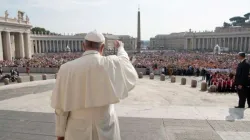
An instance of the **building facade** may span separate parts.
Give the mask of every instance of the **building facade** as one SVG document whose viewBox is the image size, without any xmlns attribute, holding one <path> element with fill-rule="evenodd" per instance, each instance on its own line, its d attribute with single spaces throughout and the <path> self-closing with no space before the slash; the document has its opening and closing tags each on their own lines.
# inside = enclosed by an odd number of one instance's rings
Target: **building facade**
<svg viewBox="0 0 250 140">
<path fill-rule="evenodd" d="M 228 28 L 221 27 L 217 27 L 214 31 L 194 32 L 190 30 L 189 32 L 179 33 L 175 33 L 167 35 L 158 35 L 153 38 L 150 39 L 150 49 L 165 49 L 186 50 L 191 50 L 208 51 L 212 51 L 214 47 L 218 44 L 219 46 L 223 48 L 227 48 L 228 51 L 232 52 L 236 52 L 241 51 L 250 52 L 250 28 L 240 27 L 226 27 Z"/>
<path fill-rule="evenodd" d="M 86 34 L 85 33 L 81 34 L 71 35 L 53 35 L 49 34 L 45 35 L 46 34 L 41 34 L 33 33 L 35 34 L 31 34 L 32 47 L 33 53 L 52 53 L 69 52 L 83 52 L 83 42 Z M 119 39 L 117 36 L 109 34 L 104 34 L 106 42 L 105 41 L 105 46 L 106 50 L 110 50 L 108 51 L 114 50 L 114 46 L 113 44 L 114 40 L 118 40 Z"/>
<path fill-rule="evenodd" d="M 24 17 L 23 19 L 24 13 L 20 11 L 18 11 L 18 17 L 16 18 L 9 18 L 9 14 L 8 11 L 5 11 L 5 15 L 4 17 L 0 17 L 0 60 L 11 60 L 14 58 L 30 58 L 32 54 L 30 46 L 31 42 L 30 41 L 30 30 L 32 27 L 29 23 L 29 19 L 27 15 L 25 20 Z"/>
<path fill-rule="evenodd" d="M 32 26 L 29 21 L 29 18 L 26 14 L 26 18 L 24 20 L 24 12 L 18 11 L 18 18 L 9 18 L 9 15 L 8 11 L 5 11 L 5 16 L 0 18 L 0 60 L 10 60 L 24 58 L 31 58 L 32 54 L 44 53 L 48 53 L 69 52 L 67 51 L 74 52 L 82 52 L 83 48 L 82 46 L 86 33 L 82 33 L 73 35 L 74 34 L 68 35 L 57 35 L 38 33 L 32 33 L 31 30 Z M 114 43 L 115 40 L 119 40 L 118 36 L 110 34 L 104 34 L 106 40 L 105 45 L 105 52 L 112 51 L 110 52 L 115 52 Z"/>
<path fill-rule="evenodd" d="M 118 35 L 120 42 L 121 40 L 124 44 L 124 46 L 125 50 L 130 51 L 135 51 L 137 47 L 137 39 L 128 35 Z"/>
<path fill-rule="evenodd" d="M 171 33 L 173 34 L 165 35 L 157 35 L 153 38 L 150 38 L 150 44 L 149 49 L 178 49 L 176 50 L 182 49 L 184 48 L 185 36 L 184 38 L 185 34 L 186 33 Z"/>
</svg>

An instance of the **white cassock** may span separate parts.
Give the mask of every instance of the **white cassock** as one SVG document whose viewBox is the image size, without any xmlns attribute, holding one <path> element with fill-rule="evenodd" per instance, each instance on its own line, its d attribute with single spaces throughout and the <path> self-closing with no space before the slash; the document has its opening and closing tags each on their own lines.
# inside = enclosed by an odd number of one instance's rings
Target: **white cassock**
<svg viewBox="0 0 250 140">
<path fill-rule="evenodd" d="M 117 56 L 114 55 L 105 57 L 100 55 L 97 51 L 85 51 L 82 57 L 62 65 L 58 73 L 55 87 L 52 94 L 51 105 L 55 110 L 56 114 L 56 136 L 64 136 L 66 140 L 120 140 L 119 122 L 114 109 L 114 104 L 127 97 L 129 91 L 135 87 L 137 77 L 137 73 L 129 60 L 128 55 L 122 45 L 118 50 Z"/>
</svg>

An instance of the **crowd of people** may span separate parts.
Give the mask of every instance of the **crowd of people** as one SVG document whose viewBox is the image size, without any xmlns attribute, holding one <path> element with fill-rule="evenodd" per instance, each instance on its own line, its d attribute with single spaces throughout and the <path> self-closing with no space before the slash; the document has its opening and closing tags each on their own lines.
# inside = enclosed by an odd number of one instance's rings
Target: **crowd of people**
<svg viewBox="0 0 250 140">
<path fill-rule="evenodd" d="M 215 55 L 211 53 L 191 52 L 186 52 L 164 51 L 155 51 L 153 52 L 145 52 L 138 54 L 134 54 L 130 56 L 131 60 L 133 59 L 133 65 L 137 68 L 147 68 L 147 74 L 153 71 L 158 70 L 162 73 L 166 75 L 173 75 L 196 76 L 203 76 L 202 80 L 206 79 L 209 85 L 215 85 L 218 87 L 218 91 L 222 92 L 225 91 L 233 91 L 233 73 L 234 73 L 238 63 L 236 59 L 235 60 L 236 54 L 225 54 Z M 59 68 L 63 64 L 67 62 L 75 59 L 81 57 L 82 53 L 80 52 L 78 53 L 57 53 L 41 54 L 37 54 L 33 55 L 31 59 L 15 59 L 11 61 L 0 61 L 0 67 L 24 67 L 29 68 L 36 67 L 34 68 L 44 67 Z M 219 72 L 213 70 L 227 70 L 227 72 Z"/>
<path fill-rule="evenodd" d="M 236 59 L 235 60 L 236 55 L 232 54 L 224 54 L 216 55 L 208 53 L 189 52 L 185 52 L 165 51 L 156 52 L 146 52 L 136 55 L 136 60 L 133 64 L 137 67 L 154 67 L 158 68 L 165 67 L 169 67 L 177 69 L 187 68 L 191 66 L 195 68 L 205 68 L 222 69 L 226 69 L 231 68 L 236 69 L 238 63 Z"/>
<path fill-rule="evenodd" d="M 133 65 L 137 68 L 147 68 L 146 74 L 148 74 L 153 71 L 158 70 L 162 73 L 166 75 L 173 75 L 196 76 L 202 76 L 202 80 L 206 80 L 209 86 L 214 84 L 217 88 L 218 92 L 236 92 L 234 82 L 234 76 L 238 63 L 239 63 L 236 58 L 238 54 L 225 54 L 215 55 L 211 53 L 186 52 L 165 51 L 157 52 L 147 52 L 136 55 L 136 60 Z"/>
<path fill-rule="evenodd" d="M 5 67 L 28 67 L 35 68 L 44 67 L 57 68 L 61 65 L 67 62 L 75 59 L 81 57 L 82 53 L 51 53 L 47 54 L 37 54 L 33 55 L 31 59 L 14 59 L 11 61 L 6 60 L 2 61 L 0 61 L 0 66 Z"/>
</svg>

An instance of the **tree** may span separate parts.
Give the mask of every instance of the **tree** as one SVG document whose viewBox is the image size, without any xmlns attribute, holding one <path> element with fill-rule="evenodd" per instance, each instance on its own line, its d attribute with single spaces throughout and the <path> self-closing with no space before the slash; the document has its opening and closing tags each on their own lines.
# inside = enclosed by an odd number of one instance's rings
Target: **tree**
<svg viewBox="0 0 250 140">
<path fill-rule="evenodd" d="M 233 17 L 229 19 L 232 23 L 233 26 L 241 26 L 245 24 L 246 18 L 244 17 L 236 16 L 234 17 Z"/>
<path fill-rule="evenodd" d="M 223 27 L 228 27 L 232 26 L 230 23 L 224 22 Z"/>
<path fill-rule="evenodd" d="M 45 34 L 46 33 L 50 31 L 48 31 L 44 28 L 39 27 L 35 27 L 30 30 L 34 33 L 41 33 Z"/>
<path fill-rule="evenodd" d="M 243 16 L 250 21 L 250 12 L 246 14 Z"/>
<path fill-rule="evenodd" d="M 51 31 L 44 29 L 46 28 L 37 27 L 35 27 L 31 29 L 32 33 L 39 34 L 47 34 L 56 35 L 60 35 L 62 34 L 58 34 L 54 32 L 49 32 Z"/>
</svg>

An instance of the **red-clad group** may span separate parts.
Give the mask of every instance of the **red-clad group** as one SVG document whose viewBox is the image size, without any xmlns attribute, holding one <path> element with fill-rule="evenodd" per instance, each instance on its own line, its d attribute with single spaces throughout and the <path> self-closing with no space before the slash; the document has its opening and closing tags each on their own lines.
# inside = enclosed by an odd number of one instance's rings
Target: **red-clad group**
<svg viewBox="0 0 250 140">
<path fill-rule="evenodd" d="M 220 92 L 236 92 L 234 82 L 234 75 L 232 74 L 228 74 L 214 73 L 213 75 L 212 73 L 211 80 L 210 82 L 209 80 L 209 85 L 215 85 L 217 87 L 217 91 Z"/>
</svg>

